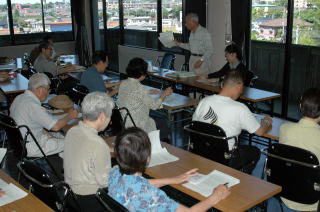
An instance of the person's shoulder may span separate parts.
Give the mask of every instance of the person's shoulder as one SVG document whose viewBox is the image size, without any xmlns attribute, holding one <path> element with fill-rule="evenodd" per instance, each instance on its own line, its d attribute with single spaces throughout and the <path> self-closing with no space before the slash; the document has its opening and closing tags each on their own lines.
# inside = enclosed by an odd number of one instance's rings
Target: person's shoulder
<svg viewBox="0 0 320 212">
<path fill-rule="evenodd" d="M 295 128 L 298 127 L 298 123 L 284 123 L 286 124 L 282 124 L 280 127 L 280 131 L 283 133 L 287 133 L 286 132 L 290 131 Z"/>
</svg>

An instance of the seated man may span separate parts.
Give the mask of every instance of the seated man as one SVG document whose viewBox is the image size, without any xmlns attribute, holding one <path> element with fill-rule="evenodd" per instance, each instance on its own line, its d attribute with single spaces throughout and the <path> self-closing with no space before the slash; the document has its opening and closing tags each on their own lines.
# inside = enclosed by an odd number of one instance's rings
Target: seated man
<svg viewBox="0 0 320 212">
<path fill-rule="evenodd" d="M 243 90 L 243 79 L 241 73 L 238 71 L 230 71 L 223 80 L 222 85 L 222 89 L 219 94 L 206 97 L 200 102 L 193 116 L 193 121 L 199 121 L 217 125 L 221 127 L 225 132 L 227 137 L 237 136 L 244 130 L 257 135 L 260 136 L 267 132 L 271 127 L 272 120 L 268 117 L 265 117 L 261 122 L 261 124 L 257 121 L 254 115 L 244 104 L 237 101 Z M 258 148 L 246 145 L 244 146 L 240 146 L 238 151 L 240 155 L 236 154 L 230 163 L 230 167 L 239 168 L 251 161 L 256 162 L 245 172 L 251 173 L 260 157 L 260 152 Z M 235 141 L 231 139 L 228 142 L 229 150 L 233 149 Z"/>
<path fill-rule="evenodd" d="M 111 160 L 109 148 L 107 144 L 98 134 L 99 131 L 103 131 L 107 126 L 111 118 L 114 103 L 110 97 L 106 93 L 98 92 L 92 92 L 85 97 L 82 103 L 82 107 L 83 121 L 80 121 L 78 126 L 71 128 L 66 135 L 64 155 L 64 173 L 65 180 L 71 187 L 74 192 L 78 197 L 79 203 L 83 211 L 104 211 L 97 199 L 96 199 L 95 194 L 99 188 L 103 188 L 107 186 L 108 174 L 111 167 Z"/>
<path fill-rule="evenodd" d="M 301 99 L 300 108 L 303 116 L 301 120 L 297 123 L 285 124 L 280 127 L 280 133 L 279 142 L 284 144 L 293 146 L 308 150 L 314 153 L 320 162 L 320 125 L 319 127 L 320 119 L 320 88 L 311 88 L 305 91 Z M 284 198 L 281 198 L 286 206 L 294 210 L 303 211 L 316 211 L 317 209 L 318 203 L 312 204 L 314 205 L 301 204 L 288 200 Z"/>
<path fill-rule="evenodd" d="M 77 118 L 78 114 L 77 110 L 71 109 L 67 115 L 60 119 L 57 119 L 47 112 L 45 108 L 41 106 L 41 102 L 45 101 L 49 95 L 50 82 L 49 78 L 43 73 L 36 73 L 29 79 L 28 88 L 24 93 L 15 98 L 10 108 L 10 115 L 15 121 L 17 125 L 24 125 L 28 126 L 40 145 L 46 155 L 51 155 L 62 152 L 64 148 L 64 140 L 61 134 L 48 132 L 48 130 L 58 131 L 67 124 L 68 121 L 72 119 Z M 27 138 L 26 148 L 27 148 L 27 157 L 41 157 L 43 156 L 30 135 Z M 26 131 L 22 129 L 22 135 L 24 135 Z"/>
<path fill-rule="evenodd" d="M 34 62 L 34 67 L 36 71 L 41 73 L 46 72 L 50 73 L 54 76 L 65 73 L 69 72 L 75 69 L 74 65 L 58 66 L 49 58 L 53 55 L 52 54 L 53 49 L 50 43 L 41 43 L 38 48 L 38 55 Z"/>
<path fill-rule="evenodd" d="M 105 83 L 103 79 L 102 75 L 108 66 L 108 59 L 106 53 L 102 51 L 97 51 L 93 54 L 92 61 L 92 66 L 82 73 L 80 83 L 88 88 L 90 92 L 98 91 L 103 92 L 107 92 L 107 89 L 111 88 L 120 84 L 120 82 L 110 83 Z M 118 93 L 119 88 L 116 88 L 107 94 L 110 96 L 113 96 Z"/>
</svg>

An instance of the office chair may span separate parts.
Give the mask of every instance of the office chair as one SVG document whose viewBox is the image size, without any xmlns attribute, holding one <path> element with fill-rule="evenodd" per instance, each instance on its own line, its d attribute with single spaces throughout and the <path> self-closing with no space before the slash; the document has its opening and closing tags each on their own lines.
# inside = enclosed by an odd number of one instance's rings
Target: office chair
<svg viewBox="0 0 320 212">
<path fill-rule="evenodd" d="M 254 87 L 254 84 L 255 82 L 258 78 L 257 74 L 256 76 L 252 71 L 247 70 L 246 73 L 244 85 L 248 87 Z"/>
<path fill-rule="evenodd" d="M 282 186 L 282 191 L 279 196 L 295 202 L 303 204 L 313 204 L 320 200 L 320 168 L 318 159 L 312 152 L 296 147 L 277 143 L 272 145 L 268 148 L 262 150 L 262 154 L 266 155 L 264 167 L 263 178 L 266 177 L 269 182 Z M 281 209 L 283 211 L 282 205 L 279 198 Z M 319 210 L 319 204 L 318 206 L 318 212 Z"/>
<path fill-rule="evenodd" d="M 19 170 L 26 178 L 30 184 L 29 189 L 32 193 L 45 203 L 50 207 L 56 211 L 72 211 L 80 211 L 80 207 L 77 203 L 75 194 L 72 191 L 68 184 L 62 181 L 55 181 L 46 170 L 42 168 L 33 160 L 25 160 L 18 163 L 17 166 Z M 65 210 L 68 208 L 70 210 Z"/>
<path fill-rule="evenodd" d="M 129 210 L 115 200 L 113 198 L 109 196 L 106 188 L 103 189 L 101 188 L 97 191 L 96 196 L 97 198 L 105 208 L 108 212 L 128 212 Z"/>
<path fill-rule="evenodd" d="M 44 159 L 44 160 L 51 170 L 51 174 L 52 174 L 57 178 L 61 178 L 60 174 L 56 171 L 52 164 L 48 159 L 47 155 L 46 155 L 28 126 L 25 125 L 17 126 L 14 120 L 9 116 L 0 113 L 0 127 L 5 131 L 8 142 L 9 140 L 8 147 L 8 148 L 11 154 L 20 161 L 24 159 L 32 159 L 36 160 L 40 159 Z M 27 139 L 28 135 L 30 135 L 33 141 L 28 141 L 31 142 L 35 142 L 35 143 L 39 149 L 43 157 L 38 158 L 32 157 L 27 157 L 27 151 L 26 147 Z M 20 129 L 24 129 L 26 132 L 24 138 L 22 135 Z"/>
<path fill-rule="evenodd" d="M 160 68 L 174 70 L 174 64 L 176 57 L 174 54 L 170 53 L 165 53 L 164 56 L 158 56 L 157 61 L 157 63 Z"/>
</svg>

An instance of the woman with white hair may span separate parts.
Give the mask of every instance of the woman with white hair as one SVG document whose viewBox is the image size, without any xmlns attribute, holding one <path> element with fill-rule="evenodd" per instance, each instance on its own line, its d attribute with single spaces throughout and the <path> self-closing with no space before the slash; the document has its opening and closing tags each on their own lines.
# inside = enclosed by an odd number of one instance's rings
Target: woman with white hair
<svg viewBox="0 0 320 212">
<path fill-rule="evenodd" d="M 111 167 L 111 160 L 109 147 L 106 143 L 98 134 L 99 131 L 102 131 L 106 128 L 110 121 L 114 104 L 113 100 L 105 92 L 92 92 L 85 97 L 81 105 L 81 108 L 83 119 L 78 125 L 70 129 L 67 134 L 65 139 L 64 160 L 64 176 L 65 180 L 70 186 L 78 198 L 82 211 L 103 211 L 103 209 L 97 200 L 95 194 L 99 188 L 103 188 L 107 186 L 108 174 Z"/>
</svg>

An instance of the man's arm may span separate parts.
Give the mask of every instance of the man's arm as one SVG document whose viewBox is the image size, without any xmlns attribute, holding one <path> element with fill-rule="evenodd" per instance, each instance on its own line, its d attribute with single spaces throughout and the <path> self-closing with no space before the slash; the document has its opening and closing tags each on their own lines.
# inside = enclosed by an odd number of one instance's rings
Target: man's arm
<svg viewBox="0 0 320 212">
<path fill-rule="evenodd" d="M 188 43 L 183 43 L 176 40 L 173 40 L 173 43 L 177 46 L 181 47 L 182 48 L 190 51 L 190 44 Z"/>
<path fill-rule="evenodd" d="M 253 133 L 256 135 L 261 136 L 268 132 L 272 127 L 272 120 L 271 118 L 266 116 L 267 117 L 264 117 L 261 121 L 260 128 Z"/>
<path fill-rule="evenodd" d="M 105 83 L 105 87 L 108 88 L 114 87 L 115 86 L 119 86 L 121 82 L 119 81 L 120 82 L 109 83 Z"/>
<path fill-rule="evenodd" d="M 55 124 L 50 130 L 54 131 L 58 131 L 66 125 L 69 120 L 74 119 L 78 117 L 78 111 L 74 109 L 71 109 L 68 113 L 64 118 L 58 120 Z"/>
</svg>

